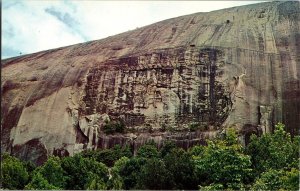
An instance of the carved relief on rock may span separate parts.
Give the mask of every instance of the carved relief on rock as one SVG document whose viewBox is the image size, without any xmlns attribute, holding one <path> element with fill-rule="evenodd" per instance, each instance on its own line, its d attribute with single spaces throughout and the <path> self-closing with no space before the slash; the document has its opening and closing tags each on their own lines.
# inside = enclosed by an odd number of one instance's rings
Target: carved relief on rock
<svg viewBox="0 0 300 191">
<path fill-rule="evenodd" d="M 92 68 L 89 72 L 86 79 L 85 92 L 81 109 L 81 115 L 106 114 L 115 118 L 121 118 L 129 129 L 133 127 L 138 131 L 144 129 L 145 124 L 149 125 L 155 130 L 161 130 L 164 125 L 171 126 L 179 130 L 186 128 L 192 123 L 196 122 L 202 125 L 212 125 L 219 128 L 228 115 L 229 109 L 231 105 L 228 91 L 225 86 L 220 80 L 224 72 L 221 68 L 225 65 L 219 62 L 218 57 L 222 56 L 221 50 L 211 49 L 201 49 L 193 47 L 176 49 L 159 50 L 150 54 L 142 54 L 110 61 L 101 66 Z"/>
</svg>

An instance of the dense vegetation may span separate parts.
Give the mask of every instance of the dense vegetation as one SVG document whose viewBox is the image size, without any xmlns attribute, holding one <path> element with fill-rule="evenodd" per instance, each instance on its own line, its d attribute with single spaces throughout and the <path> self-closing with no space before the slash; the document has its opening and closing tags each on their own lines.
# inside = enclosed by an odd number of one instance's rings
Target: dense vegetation
<svg viewBox="0 0 300 191">
<path fill-rule="evenodd" d="M 155 144 L 151 142 L 141 147 L 135 157 L 128 147 L 115 146 L 115 148 L 96 151 L 86 151 L 71 157 L 60 158 L 51 156 L 42 166 L 36 167 L 31 162 L 24 162 L 7 154 L 2 154 L 1 172 L 2 188 L 9 189 L 88 189 L 92 190 L 101 189 L 172 189 L 230 190 L 250 189 L 259 190 L 299 190 L 299 149 L 300 137 L 292 137 L 284 131 L 284 125 L 278 124 L 273 134 L 266 134 L 259 137 L 252 135 L 250 144 L 246 147 L 242 147 L 238 140 L 237 135 L 233 129 L 228 129 L 225 136 L 208 142 L 207 146 L 196 145 L 187 151 L 177 147 L 171 142 L 166 142 L 159 151 Z"/>
</svg>

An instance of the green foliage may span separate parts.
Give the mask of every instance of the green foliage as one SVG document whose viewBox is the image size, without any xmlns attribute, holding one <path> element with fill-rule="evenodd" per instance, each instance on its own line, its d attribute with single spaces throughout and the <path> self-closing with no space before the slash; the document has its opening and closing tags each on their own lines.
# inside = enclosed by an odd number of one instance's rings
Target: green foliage
<svg viewBox="0 0 300 191">
<path fill-rule="evenodd" d="M 252 189 L 257 190 L 299 190 L 299 170 L 292 168 L 291 171 L 277 170 L 271 169 L 267 171 L 262 173 L 260 177 L 256 180 L 252 188 Z"/>
<path fill-rule="evenodd" d="M 120 174 L 120 173 L 125 167 L 126 163 L 128 163 L 130 159 L 126 157 L 123 157 L 116 161 L 114 165 L 111 169 L 111 179 L 109 181 L 109 185 L 110 189 L 116 190 L 120 190 L 125 188 L 123 177 Z"/>
<path fill-rule="evenodd" d="M 110 167 L 113 166 L 114 161 L 118 159 L 119 157 L 119 153 L 114 151 L 113 149 L 107 149 L 99 151 L 96 159 L 99 162 L 101 162 Z"/>
<path fill-rule="evenodd" d="M 251 137 L 251 141 L 246 149 L 246 153 L 251 156 L 252 163 L 254 168 L 257 175 L 269 169 L 282 169 L 286 167 L 291 167 L 291 165 L 294 165 L 299 162 L 299 144 L 297 147 L 292 141 L 290 134 L 285 132 L 283 124 L 279 123 L 275 128 L 274 134 L 265 134 L 260 137 L 253 135 Z"/>
<path fill-rule="evenodd" d="M 203 187 L 209 186 L 213 188 L 217 185 L 222 184 L 225 189 L 240 189 L 244 187 L 243 183 L 248 183 L 251 175 L 251 164 L 250 157 L 242 153 L 243 150 L 241 145 L 237 144 L 237 137 L 233 130 L 228 136 L 230 137 L 225 137 L 224 141 L 220 140 L 214 141 L 216 142 L 210 141 L 208 142 L 208 146 L 204 148 L 203 154 L 199 157 L 200 156 L 194 156 L 196 167 L 196 172 L 198 179 Z"/>
<path fill-rule="evenodd" d="M 236 130 L 233 128 L 229 128 L 227 129 L 226 130 L 224 140 L 227 146 L 228 145 L 239 145 L 238 136 Z"/>
<path fill-rule="evenodd" d="M 124 167 L 120 168 L 119 171 L 120 176 L 123 177 L 124 187 L 124 189 L 128 190 L 131 189 L 136 189 L 138 181 L 140 178 L 140 173 L 143 166 L 146 162 L 146 159 L 144 158 L 138 158 L 134 157 L 125 163 Z"/>
<path fill-rule="evenodd" d="M 199 124 L 197 123 L 193 123 L 189 125 L 189 130 L 192 131 L 197 131 L 195 130 L 199 129 Z"/>
<path fill-rule="evenodd" d="M 207 186 L 199 186 L 200 190 L 203 191 L 213 191 L 220 190 L 224 190 L 224 186 L 222 184 L 216 183 L 214 183 Z"/>
<path fill-rule="evenodd" d="M 201 145 L 197 145 L 195 146 L 190 149 L 189 148 L 189 153 L 193 156 L 202 156 L 204 152 L 205 148 L 206 147 Z"/>
<path fill-rule="evenodd" d="M 172 180 L 175 185 L 174 188 L 181 189 L 187 189 L 192 190 L 197 189 L 197 187 L 194 161 L 192 159 L 191 155 L 183 150 L 183 149 L 174 148 L 164 157 L 164 161 L 167 169 L 168 169 L 169 173 L 172 177 Z M 171 189 L 173 188 L 168 188 Z"/>
<path fill-rule="evenodd" d="M 34 177 L 36 182 L 40 180 L 43 182 L 44 182 L 40 177 L 41 175 L 43 179 L 44 179 L 51 185 L 55 186 L 57 188 L 64 189 L 66 185 L 66 182 L 67 178 L 63 169 L 61 166 L 61 162 L 60 158 L 56 157 L 50 157 L 44 164 L 43 166 L 37 168 L 33 173 L 39 174 Z M 39 187 L 35 188 L 38 189 L 42 189 L 40 186 L 42 185 L 40 184 L 33 184 L 35 183 L 31 184 L 31 188 L 34 189 L 35 187 L 33 186 L 38 185 Z"/>
<path fill-rule="evenodd" d="M 171 189 L 173 184 L 169 173 L 163 161 L 163 160 L 156 158 L 152 158 L 147 160 L 146 164 L 142 167 L 140 175 L 138 179 L 138 189 L 158 190 L 165 189 Z"/>
<path fill-rule="evenodd" d="M 292 168 L 296 168 L 300 169 L 300 148 L 299 150 L 300 146 L 300 136 L 295 136 L 292 140 L 292 144 L 293 152 L 292 150 L 291 160 L 292 162 L 288 165 Z"/>
<path fill-rule="evenodd" d="M 101 150 L 85 150 L 80 153 L 78 154 L 80 155 L 84 158 L 87 158 L 92 159 L 92 158 L 96 160 L 98 157 L 100 151 L 101 153 Z"/>
<path fill-rule="evenodd" d="M 3 188 L 8 189 L 16 190 L 19 189 L 23 189 L 26 184 L 27 184 L 28 178 L 28 173 L 25 166 L 23 162 L 22 162 L 18 159 L 6 153 L 5 153 L 0 157 L 2 157 L 1 168 L 2 172 L 1 174 L 1 178 L 3 186 Z"/>
<path fill-rule="evenodd" d="M 278 124 L 273 134 L 265 134 L 260 137 L 252 136 L 250 144 L 245 148 L 239 143 L 236 131 L 232 128 L 226 129 L 224 135 L 208 142 L 207 146 L 197 145 L 186 151 L 177 147 L 174 142 L 167 141 L 159 151 L 154 141 L 141 146 L 134 157 L 128 146 L 122 147 L 118 145 L 110 149 L 83 152 L 79 154 L 61 159 L 57 157 L 51 157 L 41 166 L 36 168 L 31 162 L 22 162 L 18 159 L 3 153 L 1 166 L 2 170 L 1 177 L 4 189 L 25 189 L 36 189 L 43 190 L 72 189 L 102 190 L 111 189 L 115 190 L 132 189 L 173 189 L 230 190 L 299 190 L 299 153 L 300 137 L 296 136 L 292 139 L 290 135 L 284 131 L 284 124 Z M 115 128 L 114 132 L 120 131 Z M 107 166 L 111 167 L 109 172 Z"/>
<path fill-rule="evenodd" d="M 96 161 L 101 162 L 108 166 L 108 167 L 112 167 L 114 164 L 114 162 L 124 156 L 129 158 L 130 157 L 133 155 L 128 146 L 123 147 L 123 148 L 119 145 L 115 145 L 112 149 L 108 149 L 92 151 L 91 150 L 87 151 L 85 151 L 82 153 L 80 154 L 85 158 L 94 158 Z"/>
<path fill-rule="evenodd" d="M 23 161 L 23 165 L 24 165 L 28 173 L 29 174 L 30 174 L 35 170 L 36 166 L 32 161 Z"/>
<path fill-rule="evenodd" d="M 140 147 L 138 151 L 137 152 L 137 157 L 152 158 L 158 158 L 159 156 L 159 152 L 155 144 L 151 143 L 148 143 Z"/>
<path fill-rule="evenodd" d="M 61 189 L 51 184 L 49 184 L 49 182 L 38 172 L 34 174 L 32 179 L 30 183 L 27 185 L 26 185 L 25 189 L 28 190 L 57 190 Z"/>
<path fill-rule="evenodd" d="M 285 173 L 280 178 L 281 181 L 283 185 L 283 188 L 287 190 L 299 190 L 300 188 L 299 183 L 300 185 L 299 179 L 300 181 L 300 172 L 299 168 L 293 168 L 289 171 L 285 171 Z"/>
<path fill-rule="evenodd" d="M 97 174 L 90 172 L 88 172 L 87 175 L 88 175 L 86 179 L 86 183 L 84 187 L 85 189 L 90 190 L 106 190 L 107 188 L 106 182 L 105 182 L 104 178 L 100 176 Z"/>
<path fill-rule="evenodd" d="M 191 130 L 192 132 L 197 130 L 204 131 L 208 129 L 206 125 L 204 126 L 198 123 L 191 123 L 188 128 L 189 128 L 190 132 Z"/>
<path fill-rule="evenodd" d="M 66 188 L 69 189 L 79 189 L 77 190 L 87 189 L 87 187 L 91 187 L 92 181 L 95 178 L 97 182 L 100 178 L 105 184 L 108 180 L 108 168 L 102 163 L 98 162 L 94 159 L 84 158 L 81 155 L 77 154 L 72 157 L 65 157 L 62 161 L 62 166 L 68 176 L 67 184 Z M 86 184 L 89 183 L 91 184 Z"/>
<path fill-rule="evenodd" d="M 108 134 L 119 133 L 123 133 L 125 129 L 125 124 L 121 121 L 114 122 L 110 121 L 107 121 L 103 127 L 103 129 L 104 133 Z"/>
<path fill-rule="evenodd" d="M 172 141 L 166 141 L 162 147 L 160 151 L 161 158 L 162 157 L 163 157 L 172 151 L 172 149 L 173 149 L 177 148 L 176 144 Z"/>
</svg>

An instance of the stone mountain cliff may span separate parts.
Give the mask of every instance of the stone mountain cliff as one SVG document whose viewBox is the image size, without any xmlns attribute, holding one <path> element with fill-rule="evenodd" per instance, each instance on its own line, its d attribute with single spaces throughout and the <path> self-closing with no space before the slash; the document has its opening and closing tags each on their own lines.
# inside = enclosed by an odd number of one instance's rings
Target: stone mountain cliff
<svg viewBox="0 0 300 191">
<path fill-rule="evenodd" d="M 299 2 L 294 2 L 271 2 L 232 8 L 206 13 L 198 13 L 167 20 L 104 39 L 3 60 L 1 81 L 2 99 L 1 107 L 2 121 L 2 149 L 27 160 L 32 160 L 37 163 L 42 163 L 48 155 L 54 154 L 62 156 L 71 155 L 86 149 L 109 148 L 116 144 L 129 144 L 134 150 L 147 140 L 153 140 L 160 145 L 166 140 L 175 140 L 178 145 L 186 148 L 195 144 L 203 143 L 205 139 L 213 137 L 227 127 L 234 126 L 240 133 L 246 143 L 251 133 L 259 134 L 272 131 L 273 125 L 281 120 L 292 134 L 299 134 L 300 114 L 300 36 L 299 31 L 300 11 Z M 109 121 L 120 122 L 126 127 L 124 133 L 105 134 L 103 128 Z"/>
</svg>

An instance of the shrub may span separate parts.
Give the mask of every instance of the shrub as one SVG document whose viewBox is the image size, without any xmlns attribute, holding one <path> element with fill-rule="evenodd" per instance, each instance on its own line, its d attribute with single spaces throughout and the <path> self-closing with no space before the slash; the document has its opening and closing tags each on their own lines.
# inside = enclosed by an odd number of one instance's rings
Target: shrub
<svg viewBox="0 0 300 191">
<path fill-rule="evenodd" d="M 1 156 L 2 157 L 1 168 L 2 172 L 1 175 L 1 179 L 3 184 L 3 188 L 8 189 L 16 190 L 21 189 L 23 189 L 26 184 L 27 184 L 28 178 L 28 173 L 23 162 L 16 158 L 6 153 Z"/>
<path fill-rule="evenodd" d="M 171 141 L 168 141 L 164 142 L 164 143 L 161 149 L 160 150 L 161 157 L 163 157 L 172 151 L 172 149 L 176 149 L 177 147 L 175 143 L 176 142 Z"/>
<path fill-rule="evenodd" d="M 175 188 L 178 189 L 184 189 L 193 190 L 197 189 L 197 186 L 195 172 L 195 166 L 191 156 L 188 152 L 186 152 L 181 148 L 173 148 L 163 159 L 167 169 L 172 179 Z M 168 189 L 172 189 L 172 186 L 171 188 Z"/>
<path fill-rule="evenodd" d="M 109 185 L 110 189 L 116 190 L 120 190 L 125 188 L 124 181 L 124 177 L 121 176 L 120 173 L 125 167 L 126 163 L 130 160 L 128 157 L 123 157 L 121 158 L 115 162 L 114 166 L 111 169 L 111 179 L 109 181 Z"/>
<path fill-rule="evenodd" d="M 292 168 L 290 171 L 278 170 L 271 169 L 267 171 L 262 173 L 259 178 L 257 178 L 252 188 L 252 189 L 257 190 L 299 190 L 299 170 Z"/>
<path fill-rule="evenodd" d="M 189 130 L 192 131 L 197 131 L 195 130 L 199 129 L 199 124 L 197 123 L 191 123 L 189 126 Z"/>
<path fill-rule="evenodd" d="M 108 168 L 102 163 L 98 162 L 94 159 L 84 158 L 81 155 L 77 154 L 72 157 L 66 157 L 62 159 L 62 166 L 65 171 L 66 172 L 68 177 L 66 189 L 79 190 L 87 189 L 89 187 L 94 187 L 95 185 L 90 185 L 93 184 L 93 180 L 98 181 L 101 179 L 101 184 L 107 182 L 108 180 Z M 100 187 L 104 189 L 103 185 Z M 96 185 L 98 189 L 99 185 Z"/>
<path fill-rule="evenodd" d="M 201 145 L 197 145 L 189 149 L 189 153 L 193 156 L 202 156 L 204 152 L 205 148 L 206 147 Z"/>
<path fill-rule="evenodd" d="M 145 165 L 141 168 L 141 172 L 139 177 L 138 178 L 138 189 L 161 190 L 162 189 L 171 189 L 173 188 L 173 184 L 169 173 L 163 161 L 163 160 L 156 158 L 152 158 L 147 160 Z"/>
<path fill-rule="evenodd" d="M 193 132 L 194 131 L 198 130 L 203 131 L 207 130 L 207 126 L 204 126 L 198 123 L 191 123 L 189 126 L 189 130 Z"/>
<path fill-rule="evenodd" d="M 124 123 L 119 121 L 115 122 L 108 121 L 110 122 L 106 122 L 106 123 L 103 127 L 103 129 L 104 133 L 108 134 L 119 133 L 123 133 L 125 129 L 125 125 Z"/>
<path fill-rule="evenodd" d="M 31 181 L 28 185 L 26 185 L 25 189 L 28 190 L 59 190 L 60 188 L 53 186 L 55 185 L 49 184 L 49 183 L 38 171 L 33 177 Z"/>
<path fill-rule="evenodd" d="M 275 126 L 274 134 L 265 134 L 260 137 L 255 136 L 257 135 L 252 135 L 250 142 L 246 149 L 246 153 L 250 155 L 255 170 L 257 175 L 272 168 L 273 169 L 282 169 L 294 165 L 299 162 L 299 145 L 295 147 L 295 144 L 298 144 L 297 138 L 294 139 L 295 142 L 292 141 L 290 134 L 285 132 L 283 124 L 280 123 Z M 294 148 L 298 147 L 298 149 Z"/>
<path fill-rule="evenodd" d="M 43 165 L 43 166 L 36 168 L 36 169 L 33 173 L 33 178 L 30 184 L 29 185 L 31 189 L 42 189 L 41 185 L 48 185 L 48 183 L 53 186 L 57 188 L 64 189 L 66 185 L 66 182 L 67 178 L 63 169 L 61 166 L 61 162 L 60 158 L 56 157 L 50 157 Z M 45 179 L 47 183 L 43 183 L 44 181 Z"/>
<path fill-rule="evenodd" d="M 92 158 L 99 162 L 101 162 L 110 167 L 112 167 L 113 166 L 115 161 L 116 161 L 122 157 L 132 157 L 133 154 L 128 146 L 121 147 L 120 145 L 115 145 L 114 147 L 110 149 L 96 150 L 91 150 L 85 151 L 79 154 L 82 156 L 82 157 L 92 159 Z"/>
<path fill-rule="evenodd" d="M 146 145 L 141 146 L 137 152 L 137 157 L 141 157 L 149 159 L 150 158 L 158 158 L 159 156 L 159 152 L 155 144 L 150 142 L 151 143 L 144 144 Z"/>
<path fill-rule="evenodd" d="M 146 162 L 148 160 L 144 158 L 138 158 L 134 157 L 125 163 L 124 167 L 119 170 L 119 173 L 122 178 L 123 178 L 124 188 L 126 190 L 133 189 L 137 189 L 137 184 L 140 177 L 141 169 Z"/>
<path fill-rule="evenodd" d="M 222 186 L 225 189 L 240 189 L 244 188 L 244 183 L 249 184 L 252 174 L 251 163 L 250 156 L 243 154 L 243 150 L 242 146 L 237 142 L 237 136 L 233 130 L 228 132 L 224 140 L 217 140 L 208 142 L 208 146 L 204 147 L 204 150 L 199 152 L 201 156 L 194 156 L 194 161 L 196 165 L 196 173 L 199 181 L 201 179 L 201 188 L 211 189 Z"/>
</svg>

